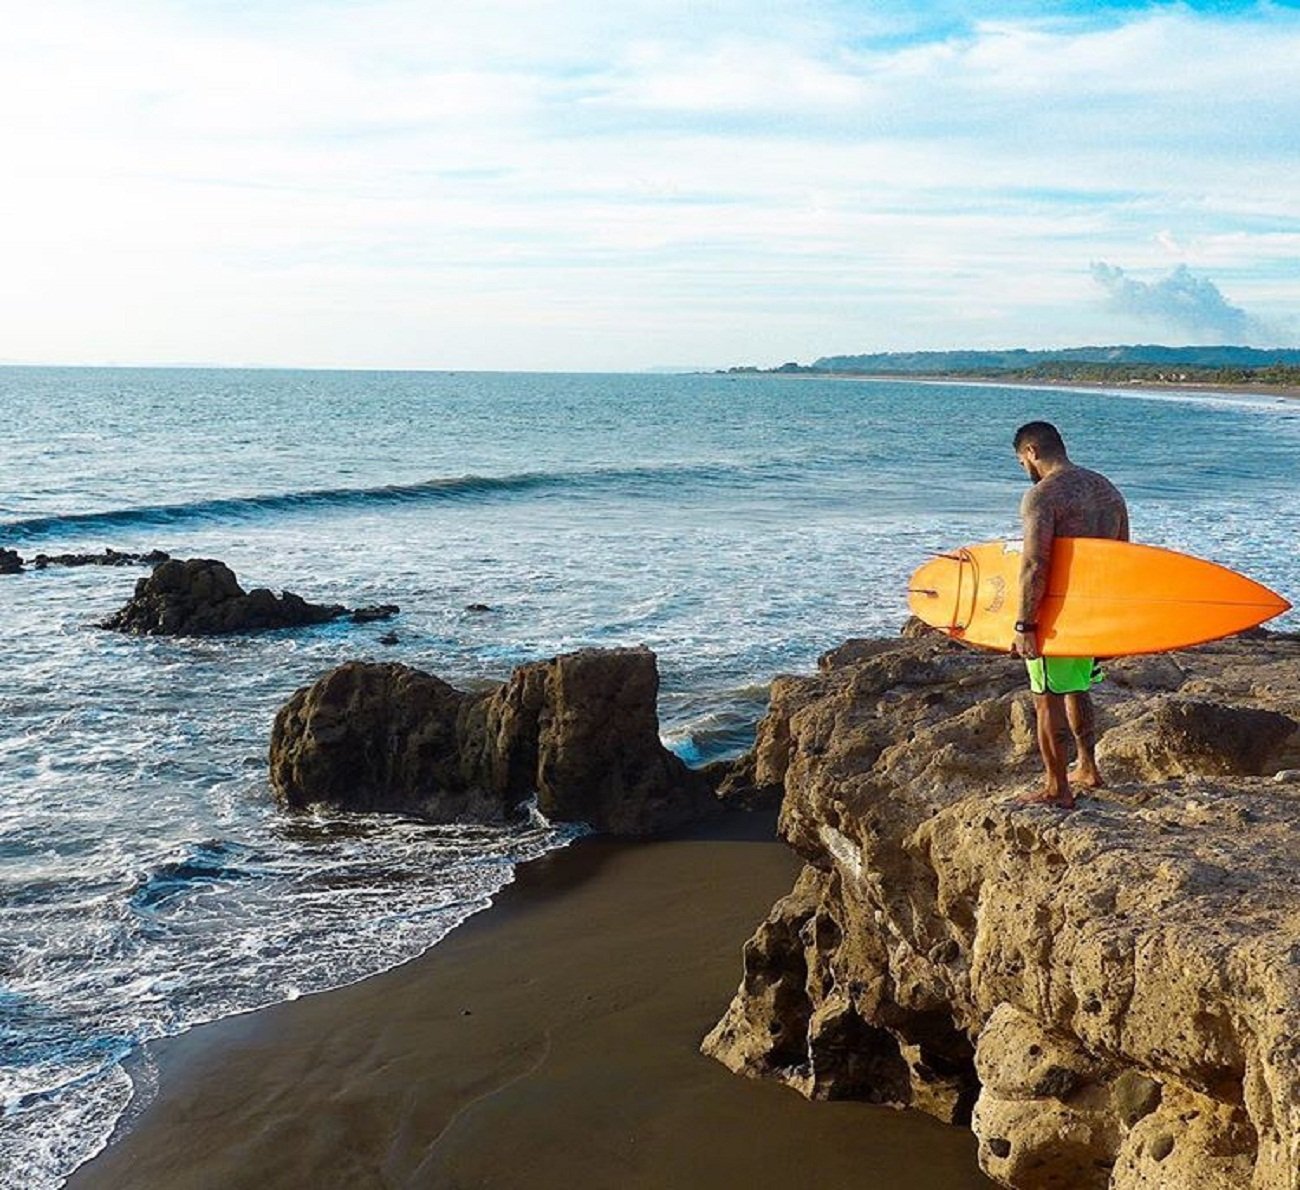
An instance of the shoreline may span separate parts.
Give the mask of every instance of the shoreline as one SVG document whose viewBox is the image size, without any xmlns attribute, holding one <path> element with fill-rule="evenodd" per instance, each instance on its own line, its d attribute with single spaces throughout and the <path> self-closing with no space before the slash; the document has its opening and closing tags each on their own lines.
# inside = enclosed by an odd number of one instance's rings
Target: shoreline
<svg viewBox="0 0 1300 1190">
<path fill-rule="evenodd" d="M 1196 396 L 1241 396 L 1274 397 L 1290 400 L 1300 400 L 1300 386 L 1219 383 L 1136 381 L 1113 382 L 1053 379 L 1024 379 L 962 376 L 958 374 L 921 374 L 887 373 L 882 374 L 828 373 L 822 374 L 763 372 L 758 373 L 736 374 L 791 380 L 826 380 L 883 383 L 907 383 L 1024 389 L 1050 388 L 1119 394 L 1130 392 Z"/>
<path fill-rule="evenodd" d="M 71 1176 L 71 1190 L 250 1186 L 442 1186 L 646 1188 L 676 1185 L 708 1190 L 779 1180 L 847 1190 L 878 1178 L 904 1190 L 961 1190 L 991 1185 L 977 1169 L 973 1136 L 924 1116 L 856 1102 L 813 1103 L 780 1085 L 740 1078 L 698 1052 L 699 1042 L 724 1011 L 741 976 L 740 947 L 777 898 L 787 893 L 802 862 L 775 837 L 773 814 L 732 812 L 706 826 L 641 844 L 593 836 L 523 865 L 489 909 L 473 916 L 418 959 L 354 984 L 206 1025 L 147 1048 L 158 1074 L 156 1096 L 109 1147 Z"/>
<path fill-rule="evenodd" d="M 1036 388 L 1055 388 L 1116 393 L 1132 392 L 1200 396 L 1252 396 L 1300 399 L 1300 386 L 1183 382 L 1164 382 L 1140 380 L 1117 382 L 1053 379 L 1009 379 L 1005 381 L 986 378 L 953 377 L 925 377 L 939 383 L 985 385 L 993 387 Z M 870 377 L 870 379 L 886 379 L 886 377 Z"/>
</svg>

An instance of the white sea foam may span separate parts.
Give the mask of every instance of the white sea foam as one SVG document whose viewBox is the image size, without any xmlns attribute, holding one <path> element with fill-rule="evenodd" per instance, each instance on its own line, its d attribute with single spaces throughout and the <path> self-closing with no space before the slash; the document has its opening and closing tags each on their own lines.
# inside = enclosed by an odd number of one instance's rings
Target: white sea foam
<svg viewBox="0 0 1300 1190">
<path fill-rule="evenodd" d="M 557 830 L 539 819 L 519 829 L 433 827 L 397 820 L 318 815 L 295 820 L 268 851 L 200 843 L 162 850 L 113 895 L 48 899 L 10 913 L 12 956 L 6 987 L 10 1020 L 22 1031 L 7 1047 L 11 1056 L 0 1074 L 0 1171 L 0 1186 L 7 1190 L 51 1188 L 103 1145 L 130 1099 L 131 1082 L 121 1065 L 141 1043 L 211 1020 L 355 981 L 418 955 L 479 909 L 511 878 L 515 864 L 569 841 L 574 830 Z"/>
</svg>

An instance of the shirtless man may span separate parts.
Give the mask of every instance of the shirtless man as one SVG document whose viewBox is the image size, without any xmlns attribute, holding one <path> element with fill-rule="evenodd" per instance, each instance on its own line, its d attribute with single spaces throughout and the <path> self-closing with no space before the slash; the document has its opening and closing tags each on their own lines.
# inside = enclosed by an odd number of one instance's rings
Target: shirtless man
<svg viewBox="0 0 1300 1190">
<path fill-rule="evenodd" d="M 1055 537 L 1092 537 L 1129 541 L 1129 520 L 1125 501 L 1116 487 L 1102 475 L 1071 463 L 1059 431 L 1048 422 L 1031 422 L 1019 428 L 1013 438 L 1017 458 L 1033 485 L 1021 503 L 1024 539 L 1020 576 L 1020 605 L 1012 651 L 1026 660 L 1037 719 L 1037 737 L 1048 780 L 1044 789 L 1021 799 L 1024 803 L 1074 808 L 1067 770 L 1067 747 L 1072 733 L 1079 753 L 1075 775 L 1079 785 L 1093 789 L 1103 785 L 1095 757 L 1095 714 L 1088 690 L 1101 678 L 1093 658 L 1041 658 L 1037 646 L 1037 612 L 1046 588 L 1052 543 Z"/>
</svg>

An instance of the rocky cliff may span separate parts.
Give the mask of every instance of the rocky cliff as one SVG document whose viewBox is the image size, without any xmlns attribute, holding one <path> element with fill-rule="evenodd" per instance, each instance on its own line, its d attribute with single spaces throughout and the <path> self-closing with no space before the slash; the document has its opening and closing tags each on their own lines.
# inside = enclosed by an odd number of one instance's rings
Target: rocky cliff
<svg viewBox="0 0 1300 1190">
<path fill-rule="evenodd" d="M 1275 637 L 1226 642 L 1182 654 L 1114 662 L 1097 696 L 1102 767 L 1111 787 L 1081 800 L 1075 813 L 1014 803 L 1041 779 L 1022 665 L 930 638 L 851 643 L 825 658 L 819 675 L 777 680 L 752 760 L 754 782 L 783 788 L 781 834 L 808 861 L 798 881 L 745 946 L 743 979 L 734 1001 L 702 1047 L 737 1072 L 782 1080 L 812 1098 L 854 1097 L 917 1108 L 975 1129 L 984 1170 L 1011 1187 L 1300 1189 L 1300 640 Z"/>
</svg>

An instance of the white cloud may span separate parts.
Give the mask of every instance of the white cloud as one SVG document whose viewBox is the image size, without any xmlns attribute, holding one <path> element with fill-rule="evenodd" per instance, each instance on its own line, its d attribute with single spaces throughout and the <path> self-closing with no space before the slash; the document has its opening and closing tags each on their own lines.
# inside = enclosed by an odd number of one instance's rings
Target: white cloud
<svg viewBox="0 0 1300 1190">
<path fill-rule="evenodd" d="M 1230 301 L 1210 278 L 1195 274 L 1183 263 L 1153 283 L 1132 277 L 1124 269 L 1097 261 L 1091 269 L 1095 281 L 1107 292 L 1112 309 L 1197 343 L 1270 345 L 1278 342 L 1277 330 Z"/>
<path fill-rule="evenodd" d="M 1300 14 L 1261 8 L 1251 19 L 1201 17 L 1184 8 L 1153 9 L 1103 26 L 1001 20 L 911 46 L 871 40 L 907 23 L 901 7 L 870 23 L 848 6 L 647 0 L 601 6 L 509 0 L 455 7 L 426 3 L 307 3 L 236 13 L 224 6 L 48 0 L 39 7 L 1 2 L 0 123 L 0 238 L 8 279 L 0 357 L 470 366 L 634 366 L 655 360 L 637 345 L 636 326 L 665 357 L 730 361 L 745 344 L 770 342 L 774 360 L 852 349 L 1071 340 L 1128 329 L 1095 300 L 1087 262 L 1117 258 L 1138 269 L 1180 262 L 1233 271 L 1233 294 L 1261 314 L 1281 315 L 1300 226 L 1296 144 L 1300 110 L 1288 66 L 1300 58 Z"/>
</svg>

